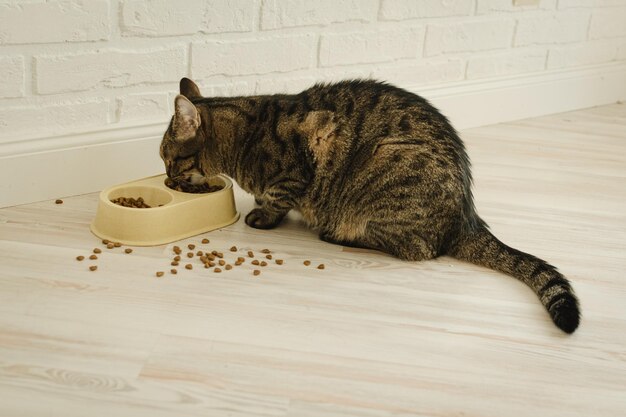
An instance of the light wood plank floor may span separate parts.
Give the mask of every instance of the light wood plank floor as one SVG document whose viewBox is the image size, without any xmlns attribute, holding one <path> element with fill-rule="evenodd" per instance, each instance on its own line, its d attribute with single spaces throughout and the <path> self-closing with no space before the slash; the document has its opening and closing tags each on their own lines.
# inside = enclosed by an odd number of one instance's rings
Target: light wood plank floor
<svg viewBox="0 0 626 417">
<path fill-rule="evenodd" d="M 73 259 L 103 245 L 87 229 L 95 213 L 97 194 L 66 198 L 61 206 L 48 201 L 0 210 L 0 416 L 276 416 L 309 417 L 365 416 L 372 417 L 445 416 L 626 416 L 626 157 L 626 105 L 619 104 L 462 131 L 474 164 L 475 194 L 479 211 L 502 241 L 552 262 L 572 281 L 581 300 L 584 315 L 581 327 L 572 337 L 559 332 L 529 288 L 504 275 L 445 257 L 424 263 L 406 263 L 380 253 L 347 249 L 321 242 L 292 215 L 276 230 L 260 231 L 247 228 L 242 220 L 230 227 L 182 242 L 224 251 L 229 261 L 237 255 L 227 250 L 235 244 L 242 252 L 270 248 L 286 265 L 269 264 L 258 278 L 252 275 L 249 263 L 220 274 L 196 267 L 156 279 L 155 271 L 169 271 L 172 245 L 135 249 L 132 254 L 105 249 L 97 261 L 98 272 L 87 271 L 88 262 Z M 253 205 L 252 198 L 238 192 L 236 202 L 244 215 Z M 200 245 L 201 237 L 209 237 L 211 244 Z"/>
</svg>

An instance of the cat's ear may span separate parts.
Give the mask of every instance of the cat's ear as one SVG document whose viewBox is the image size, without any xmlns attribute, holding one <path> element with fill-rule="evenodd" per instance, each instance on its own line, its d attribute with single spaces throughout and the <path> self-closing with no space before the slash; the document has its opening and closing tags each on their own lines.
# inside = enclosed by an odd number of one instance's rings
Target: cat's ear
<svg viewBox="0 0 626 417">
<path fill-rule="evenodd" d="M 184 95 L 178 95 L 175 99 L 175 111 L 173 123 L 173 127 L 175 134 L 176 140 L 186 140 L 195 137 L 197 131 L 200 126 L 201 122 L 200 114 L 194 104 L 189 101 Z"/>
<path fill-rule="evenodd" d="M 201 98 L 202 96 L 198 87 L 193 81 L 187 78 L 182 78 L 180 81 L 180 94 L 186 97 L 191 100 L 195 98 Z"/>
</svg>

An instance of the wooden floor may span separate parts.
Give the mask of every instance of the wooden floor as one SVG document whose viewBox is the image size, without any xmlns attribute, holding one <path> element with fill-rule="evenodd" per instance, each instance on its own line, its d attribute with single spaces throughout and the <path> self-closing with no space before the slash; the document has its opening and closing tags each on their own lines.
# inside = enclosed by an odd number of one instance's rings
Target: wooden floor
<svg viewBox="0 0 626 417">
<path fill-rule="evenodd" d="M 227 249 L 236 244 L 240 253 L 270 248 L 285 265 L 270 264 L 255 278 L 249 263 L 218 275 L 205 269 L 193 258 L 194 269 L 156 279 L 155 271 L 171 269 L 172 245 L 134 249 L 133 253 L 104 249 L 95 272 L 87 270 L 91 262 L 74 260 L 102 244 L 87 229 L 95 213 L 97 194 L 66 198 L 61 206 L 48 201 L 0 210 L 0 416 L 150 416 L 289 416 L 293 417 L 524 416 L 626 416 L 626 121 L 626 105 L 615 105 L 462 131 L 473 161 L 477 207 L 497 236 L 510 245 L 550 261 L 571 279 L 582 303 L 583 324 L 572 337 L 559 332 L 530 290 L 512 278 L 446 257 L 423 263 L 406 263 L 380 253 L 350 250 L 320 241 L 293 215 L 275 231 L 250 230 L 241 220 L 233 226 L 179 243 L 196 243 L 198 249 L 220 250 L 230 262 L 236 255 Z M 237 193 L 237 204 L 244 215 L 253 205 L 251 197 Z M 208 245 L 199 244 L 203 236 L 212 240 Z"/>
</svg>

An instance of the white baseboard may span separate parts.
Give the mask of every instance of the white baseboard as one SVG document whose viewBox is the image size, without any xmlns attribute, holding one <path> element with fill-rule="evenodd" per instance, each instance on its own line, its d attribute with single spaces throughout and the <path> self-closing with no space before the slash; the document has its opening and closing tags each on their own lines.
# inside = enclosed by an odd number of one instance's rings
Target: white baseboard
<svg viewBox="0 0 626 417">
<path fill-rule="evenodd" d="M 95 132 L 18 140 L 0 145 L 0 207 L 16 205 L 97 191 L 110 185 L 164 172 L 158 153 L 160 138 L 166 127 L 164 123 L 108 128 Z M 483 81 L 462 82 L 429 88 L 407 88 L 428 99 L 447 116 L 458 130 L 606 104 L 626 99 L 626 62 L 569 70 L 554 71 Z"/>
</svg>

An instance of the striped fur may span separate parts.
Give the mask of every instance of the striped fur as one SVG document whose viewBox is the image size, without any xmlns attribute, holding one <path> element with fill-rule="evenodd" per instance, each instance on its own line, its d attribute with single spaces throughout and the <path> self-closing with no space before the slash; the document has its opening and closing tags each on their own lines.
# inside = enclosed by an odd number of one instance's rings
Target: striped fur
<svg viewBox="0 0 626 417">
<path fill-rule="evenodd" d="M 247 215 L 245 223 L 256 228 L 273 228 L 292 209 L 300 211 L 307 223 L 318 231 L 321 239 L 338 244 L 379 249 L 409 261 L 427 260 L 445 254 L 506 273 L 526 283 L 538 296 L 557 326 L 571 334 L 579 324 L 579 306 L 571 285 L 554 267 L 535 257 L 504 245 L 489 232 L 485 223 L 476 213 L 472 197 L 470 164 L 462 141 L 444 116 L 421 97 L 387 84 L 366 80 L 317 85 L 299 94 L 224 98 L 203 98 L 193 81 L 184 78 L 181 82 L 181 95 L 176 98 L 176 111 L 162 142 L 161 151 L 169 177 L 196 182 L 199 177 L 223 173 L 232 177 L 245 190 L 253 194 L 260 205 Z M 195 134 L 188 134 L 191 126 Z"/>
</svg>

